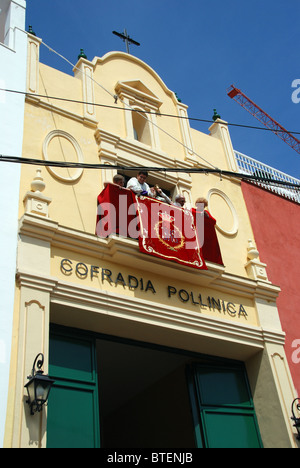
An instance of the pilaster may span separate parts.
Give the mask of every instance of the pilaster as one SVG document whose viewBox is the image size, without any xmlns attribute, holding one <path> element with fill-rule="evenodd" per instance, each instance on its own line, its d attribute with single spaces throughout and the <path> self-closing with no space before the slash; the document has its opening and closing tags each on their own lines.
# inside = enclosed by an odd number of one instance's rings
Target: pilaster
<svg viewBox="0 0 300 468">
<path fill-rule="evenodd" d="M 17 324 L 16 334 L 17 344 L 15 383 L 14 406 L 11 416 L 13 421 L 12 448 L 41 447 L 46 447 L 46 410 L 34 415 L 30 414 L 29 407 L 26 403 L 27 393 L 24 387 L 30 374 L 36 354 L 43 353 L 45 357 L 44 372 L 48 372 L 49 329 L 50 315 L 50 294 L 56 281 L 42 281 L 41 277 L 50 275 L 51 243 L 48 239 L 34 238 L 20 232 L 17 259 L 17 283 L 19 290 L 19 296 L 18 309 L 15 313 Z M 31 191 L 27 192 L 24 198 L 26 213 L 32 215 L 37 221 L 49 218 L 48 207 L 51 202 L 50 198 L 46 197 L 41 193 L 45 188 L 45 184 L 41 175 L 41 171 L 39 168 L 31 184 Z"/>
<path fill-rule="evenodd" d="M 218 118 L 211 126 L 209 129 L 212 137 L 217 138 L 221 140 L 226 158 L 228 169 L 230 171 L 237 172 L 238 170 L 233 148 L 228 128 L 228 123 Z"/>
<path fill-rule="evenodd" d="M 33 94 L 39 94 L 39 54 L 40 46 L 43 40 L 39 38 L 32 34 L 28 33 L 27 57 L 27 92 Z"/>
<path fill-rule="evenodd" d="M 193 145 L 191 136 L 189 123 L 187 111 L 187 106 L 181 103 L 177 102 L 177 111 L 180 118 L 179 119 L 180 127 L 184 146 L 185 158 L 187 160 L 191 160 L 191 162 L 195 162 L 194 159 Z"/>
<path fill-rule="evenodd" d="M 273 403 L 271 411 L 278 411 L 278 417 L 281 411 L 282 418 L 285 423 L 286 431 L 285 436 L 293 448 L 299 447 L 296 437 L 297 432 L 292 423 L 291 418 L 291 404 L 296 397 L 296 393 L 289 367 L 284 346 L 285 342 L 285 335 L 282 331 L 280 320 L 276 303 L 256 298 L 256 305 L 259 322 L 261 326 L 264 339 L 264 366 L 268 368 L 269 379 L 265 377 L 265 381 L 257 385 L 257 399 L 259 399 L 259 393 L 267 393 L 267 388 L 273 392 Z M 266 408 L 262 408 L 261 415 L 263 411 L 267 418 Z M 268 400 L 267 395 L 265 395 L 264 401 Z M 263 421 L 259 424 L 264 425 L 266 421 Z M 265 376 L 268 374 L 266 370 Z"/>
<path fill-rule="evenodd" d="M 82 82 L 82 94 L 84 103 L 83 104 L 83 113 L 85 118 L 94 122 L 96 118 L 95 98 L 95 94 L 93 74 L 93 64 L 84 58 L 80 58 L 73 71 L 74 71 L 75 77 L 79 78 Z"/>
</svg>

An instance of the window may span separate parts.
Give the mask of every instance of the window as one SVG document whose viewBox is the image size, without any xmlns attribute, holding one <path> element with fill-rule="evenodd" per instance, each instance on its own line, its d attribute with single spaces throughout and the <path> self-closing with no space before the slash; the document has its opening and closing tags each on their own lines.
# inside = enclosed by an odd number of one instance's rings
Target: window
<svg viewBox="0 0 300 468">
<path fill-rule="evenodd" d="M 134 137 L 134 139 L 138 141 L 139 137 L 138 139 L 138 134 L 135 128 L 136 127 L 133 127 Z"/>
<path fill-rule="evenodd" d="M 227 366 L 213 365 L 208 366 L 196 363 L 189 368 L 189 380 L 197 441 L 199 446 L 210 448 L 262 448 L 262 443 L 257 422 L 246 374 L 242 365 Z"/>
<path fill-rule="evenodd" d="M 158 130 L 156 126 L 156 115 L 162 103 L 151 90 L 146 87 L 139 79 L 134 81 L 130 81 L 118 82 L 115 88 L 116 93 L 123 102 L 126 110 L 125 115 L 126 137 L 138 141 L 153 148 L 160 148 Z M 132 112 L 127 111 L 131 108 Z"/>
<path fill-rule="evenodd" d="M 140 142 L 145 144 L 151 146 L 151 140 L 150 123 L 148 119 L 148 117 L 144 110 L 142 109 L 135 108 L 132 112 L 132 122 L 134 137 L 135 140 L 140 141 Z M 138 112 L 140 111 L 141 113 Z"/>
</svg>

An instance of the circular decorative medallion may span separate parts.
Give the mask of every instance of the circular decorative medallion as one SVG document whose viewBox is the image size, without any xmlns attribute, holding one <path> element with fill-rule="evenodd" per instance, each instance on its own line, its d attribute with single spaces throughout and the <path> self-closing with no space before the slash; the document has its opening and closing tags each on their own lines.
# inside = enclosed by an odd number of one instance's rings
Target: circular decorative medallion
<svg viewBox="0 0 300 468">
<path fill-rule="evenodd" d="M 211 200 L 212 196 L 215 195 L 219 196 L 225 203 L 226 206 L 224 208 L 231 213 L 232 221 L 232 226 L 229 230 L 227 226 L 222 226 L 222 220 L 218 219 L 220 217 L 216 215 L 217 222 L 216 227 L 219 231 L 228 236 L 233 236 L 237 234 L 239 227 L 238 215 L 234 206 L 229 197 L 223 192 L 216 188 L 212 188 L 214 189 L 209 190 L 207 197 L 208 203 L 210 208 Z M 218 206 L 219 212 L 223 207 Z M 215 218 L 213 210 L 212 211 L 212 214 Z"/>
<path fill-rule="evenodd" d="M 84 157 L 81 149 L 74 137 L 66 132 L 59 130 L 53 130 L 46 137 L 43 144 L 43 155 L 45 160 L 51 162 L 51 161 L 72 162 L 84 163 Z M 47 166 L 47 168 L 54 177 L 65 182 L 76 182 L 81 176 L 83 172 L 83 168 L 64 168 Z"/>
</svg>

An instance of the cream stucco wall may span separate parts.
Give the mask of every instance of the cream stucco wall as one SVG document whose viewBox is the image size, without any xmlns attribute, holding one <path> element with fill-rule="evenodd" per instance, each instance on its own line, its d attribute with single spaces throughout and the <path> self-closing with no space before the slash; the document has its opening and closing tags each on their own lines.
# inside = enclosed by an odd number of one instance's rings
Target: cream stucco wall
<svg viewBox="0 0 300 468">
<path fill-rule="evenodd" d="M 142 83 L 143 89 L 160 101 L 159 113 L 177 115 L 184 106 L 178 103 L 174 95 L 150 67 L 136 58 L 123 53 L 111 53 L 101 58 L 95 58 L 92 63 L 82 59 L 75 70 L 76 78 L 40 64 L 37 73 L 39 86 L 36 93 L 46 97 L 31 97 L 26 103 L 23 153 L 24 157 L 43 159 L 43 145 L 48 134 L 53 131 L 65 132 L 76 140 L 82 151 L 83 162 L 94 164 L 101 162 L 115 164 L 127 158 L 127 165 L 147 165 L 188 167 L 205 167 L 202 157 L 215 167 L 231 170 L 223 136 L 212 130 L 212 134 L 205 134 L 186 127 L 182 131 L 180 120 L 157 116 L 155 127 L 159 136 L 160 150 L 132 140 L 126 134 L 126 121 L 128 110 L 122 110 L 123 105 L 120 100 L 114 105 L 113 95 L 118 82 L 133 83 Z M 225 264 L 226 271 L 246 276 L 247 246 L 248 240 L 254 238 L 239 182 L 215 175 L 179 173 L 171 174 L 166 182 L 167 186 L 186 193 L 188 202 L 192 205 L 199 196 L 208 196 L 211 189 L 217 188 L 220 193 L 211 195 L 209 208 L 216 218 L 219 226 L 218 235 Z M 75 174 L 75 169 L 46 169 L 43 174 L 47 189 L 45 195 L 52 198 L 51 216 L 59 222 L 93 234 L 95 227 L 96 199 L 103 187 L 103 181 L 111 179 L 110 171 L 84 170 L 80 178 L 74 182 L 65 181 L 53 176 L 53 172 L 67 179 Z M 89 95 L 94 97 L 94 101 L 110 108 L 94 106 L 93 124 L 83 119 L 83 104 L 51 99 L 51 96 L 79 101 L 84 100 L 83 75 L 78 69 L 85 64 L 89 64 L 93 79 L 87 78 L 87 85 L 93 89 Z M 51 140 L 46 149 L 50 160 L 72 162 L 77 160 L 76 152 L 71 143 L 62 135 Z M 22 186 L 29 189 L 33 174 L 32 167 L 22 167 Z M 238 227 L 235 233 L 227 236 L 226 231 L 231 231 L 234 223 L 232 211 L 223 197 L 229 197 L 238 220 Z M 188 140 L 194 152 L 187 157 L 184 145 Z M 164 184 L 164 175 L 152 174 Z M 23 213 L 22 194 L 21 195 L 19 216 Z M 183 132 L 188 132 L 186 141 Z M 95 138 L 97 128 L 99 137 Z M 139 102 L 143 98 L 138 94 Z M 130 108 L 128 103 L 124 109 Z M 230 144 L 229 134 L 227 138 Z"/>
<path fill-rule="evenodd" d="M 235 171 L 231 141 L 226 122 L 220 121 L 213 124 L 206 134 L 191 129 L 187 122 L 156 115 L 155 111 L 175 115 L 187 115 L 187 106 L 177 102 L 176 97 L 149 66 L 132 56 L 119 52 L 89 61 L 81 59 L 76 66 L 74 78 L 39 63 L 38 56 L 39 39 L 29 35 L 31 72 L 27 86 L 34 92 L 26 99 L 23 156 L 28 158 L 108 164 L 107 170 L 89 169 L 43 168 L 37 175 L 35 166 L 22 165 L 19 210 L 19 242 L 15 307 L 14 338 L 10 385 L 15 391 L 10 397 L 6 427 L 6 446 L 29 446 L 28 431 L 32 437 L 31 445 L 46 446 L 46 412 L 41 414 L 38 429 L 24 402 L 24 384 L 35 354 L 42 351 L 48 360 L 49 321 L 61 324 L 192 351 L 245 361 L 254 398 L 260 409 L 258 417 L 265 446 L 296 446 L 288 414 L 290 401 L 294 392 L 283 348 L 284 340 L 276 306 L 279 289 L 268 281 L 266 266 L 261 263 L 254 247 L 249 247 L 253 234 L 239 182 L 219 174 L 190 174 L 191 168 L 216 166 L 224 170 Z M 200 195 L 208 198 L 210 211 L 217 220 L 217 233 L 225 266 L 208 263 L 208 271 L 198 271 L 139 253 L 137 241 L 114 236 L 104 240 L 95 236 L 97 198 L 106 180 L 111 180 L 116 170 L 108 166 L 113 164 L 183 168 L 187 171 L 162 174 L 150 173 L 150 179 L 173 190 L 173 194 L 183 192 L 191 206 Z M 130 105 L 143 106 L 151 111 L 151 145 L 134 140 L 129 114 L 122 108 Z M 276 418 L 278 430 L 270 438 L 265 417 L 274 417 L 265 410 L 271 397 L 281 406 Z M 86 103 L 53 100 L 50 96 L 62 97 Z M 36 189 L 38 180 L 44 184 L 45 190 L 41 193 Z M 264 376 L 268 377 L 268 387 L 263 387 Z M 113 107 L 92 106 L 93 102 Z M 212 301 L 213 297 L 220 305 L 220 311 Z M 118 94 L 118 103 L 114 103 L 114 94 Z"/>
</svg>

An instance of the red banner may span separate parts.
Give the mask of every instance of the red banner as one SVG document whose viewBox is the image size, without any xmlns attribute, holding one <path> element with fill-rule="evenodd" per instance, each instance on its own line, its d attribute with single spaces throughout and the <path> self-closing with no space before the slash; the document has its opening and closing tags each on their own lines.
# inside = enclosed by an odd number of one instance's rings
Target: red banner
<svg viewBox="0 0 300 468">
<path fill-rule="evenodd" d="M 105 188 L 99 195 L 97 199 L 97 217 L 96 234 L 100 237 L 105 238 L 114 233 L 124 237 L 138 238 L 138 231 L 134 233 L 134 222 L 137 218 L 135 199 L 135 194 L 130 190 L 126 189 L 114 184 L 108 184 Z"/>
<path fill-rule="evenodd" d="M 196 209 L 192 208 L 192 213 L 194 217 L 194 222 L 197 227 L 198 225 L 198 240 L 202 248 L 202 253 L 205 260 L 222 265 L 223 265 L 223 261 L 217 237 L 215 229 L 216 219 L 206 210 L 202 212 L 198 212 Z M 200 221 L 203 220 L 204 224 Z"/>
<path fill-rule="evenodd" d="M 138 198 L 132 191 L 113 184 L 108 184 L 98 197 L 96 234 L 104 239 L 114 233 L 120 236 L 139 239 L 140 251 L 199 269 L 206 269 L 204 260 L 223 265 L 220 249 L 215 229 L 216 220 L 208 213 L 203 214 L 194 210 L 184 210 L 154 199 L 142 197 Z"/>
<path fill-rule="evenodd" d="M 143 197 L 137 197 L 136 202 L 140 225 L 139 243 L 140 251 L 157 257 L 176 262 L 180 264 L 198 269 L 207 270 L 206 266 L 199 243 L 193 214 L 188 210 L 173 206 L 151 198 Z"/>
</svg>

